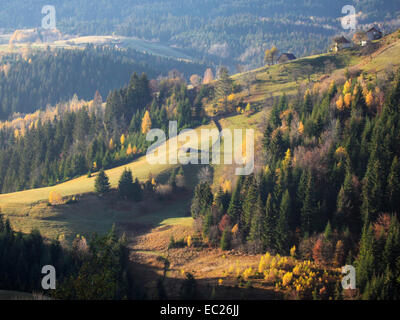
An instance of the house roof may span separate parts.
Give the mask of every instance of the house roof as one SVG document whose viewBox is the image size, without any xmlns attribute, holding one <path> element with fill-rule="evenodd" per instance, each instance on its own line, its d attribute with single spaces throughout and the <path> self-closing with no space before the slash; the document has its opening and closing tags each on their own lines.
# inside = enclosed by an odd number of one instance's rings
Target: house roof
<svg viewBox="0 0 400 320">
<path fill-rule="evenodd" d="M 334 39 L 334 42 L 338 44 L 351 43 L 350 41 L 343 36 L 339 37 L 338 37 Z"/>
<path fill-rule="evenodd" d="M 370 28 L 367 32 L 367 33 L 372 32 L 377 32 L 382 33 L 378 28 L 374 27 Z"/>
<path fill-rule="evenodd" d="M 285 58 L 289 60 L 293 60 L 297 59 L 295 55 L 291 53 L 282 53 L 278 59 L 279 61 L 281 58 Z"/>
<path fill-rule="evenodd" d="M 359 31 L 355 33 L 353 37 L 353 41 L 368 40 L 368 37 L 366 32 L 362 31 Z"/>
</svg>

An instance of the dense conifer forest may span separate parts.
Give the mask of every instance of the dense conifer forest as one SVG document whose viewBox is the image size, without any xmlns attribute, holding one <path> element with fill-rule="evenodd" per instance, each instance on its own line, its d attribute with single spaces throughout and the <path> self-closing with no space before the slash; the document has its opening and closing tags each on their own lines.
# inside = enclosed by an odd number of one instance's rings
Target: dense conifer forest
<svg viewBox="0 0 400 320">
<path fill-rule="evenodd" d="M 2 66 L 0 74 L 0 119 L 6 119 L 14 113 L 30 113 L 40 109 L 45 110 L 48 105 L 52 106 L 62 101 L 68 101 L 76 94 L 80 99 L 91 100 L 97 90 L 105 98 L 111 90 L 119 88 L 127 84 L 134 71 L 140 74 L 144 72 L 151 78 L 166 77 L 171 70 L 177 69 L 188 78 L 192 74 L 189 72 L 202 74 L 206 68 L 198 64 L 178 61 L 140 53 L 131 49 L 117 50 L 106 48 L 94 48 L 90 47 L 83 50 L 70 50 L 60 49 L 34 52 L 23 54 L 8 54 L 2 56 L 0 62 Z"/>
</svg>

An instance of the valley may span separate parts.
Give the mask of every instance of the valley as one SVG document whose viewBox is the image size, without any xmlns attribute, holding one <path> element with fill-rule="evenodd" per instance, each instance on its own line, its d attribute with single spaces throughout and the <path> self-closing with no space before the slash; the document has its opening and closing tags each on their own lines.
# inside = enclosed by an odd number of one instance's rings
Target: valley
<svg viewBox="0 0 400 320">
<path fill-rule="evenodd" d="M 166 186 L 172 171 L 179 169 L 180 165 L 149 165 L 143 153 L 127 164 L 105 169 L 112 190 L 105 197 L 95 193 L 95 182 L 98 171 L 72 178 L 56 185 L 0 194 L 0 213 L 10 221 L 14 230 L 27 233 L 36 228 L 47 239 L 57 239 L 70 243 L 79 235 L 88 238 L 94 232 L 105 235 L 114 224 L 118 234 L 127 236 L 130 259 L 135 262 L 134 271 L 142 275 L 139 281 L 146 288 L 149 299 L 160 298 L 156 279 L 163 278 L 166 297 L 180 299 L 179 290 L 189 273 L 195 278 L 200 288 L 198 294 L 203 297 L 238 299 L 296 299 L 300 297 L 309 298 L 314 294 L 312 284 L 329 290 L 329 294 L 321 289 L 318 293 L 323 298 L 332 299 L 333 286 L 340 273 L 338 265 L 310 262 L 311 258 L 318 255 L 311 253 L 307 260 L 290 245 L 290 254 L 254 253 L 243 244 L 230 250 L 222 250 L 205 235 L 204 229 L 193 217 L 193 196 L 198 184 L 206 181 L 216 196 L 222 186 L 225 193 L 233 193 L 238 179 L 234 174 L 232 166 L 222 165 L 203 166 L 191 165 L 183 166 L 184 186 L 162 198 L 159 192 L 146 196 L 138 202 L 121 199 L 116 192 L 120 177 L 126 168 L 143 184 L 155 178 L 157 186 Z M 290 125 L 286 123 L 284 109 L 276 116 L 277 102 L 282 96 L 304 102 L 308 94 L 314 94 L 314 104 L 332 87 L 332 83 L 339 87 L 360 78 L 366 88 L 390 82 L 390 72 L 400 67 L 400 46 L 399 33 L 395 32 L 376 42 L 373 51 L 367 54 L 359 47 L 335 53 L 316 55 L 233 75 L 230 80 L 241 89 L 227 95 L 227 106 L 210 96 L 203 96 L 200 104 L 205 113 L 204 118 L 218 117 L 222 129 L 253 128 L 256 132 L 256 173 L 269 174 L 269 166 L 264 164 L 265 126 L 272 121 L 281 121 L 276 132 L 287 129 Z M 55 205 L 49 204 L 49 195 L 53 190 L 67 201 Z M 311 139 L 304 142 L 307 147 L 316 147 L 325 138 L 321 136 L 318 141 Z M 196 130 L 215 128 L 215 124 L 209 120 L 208 123 L 197 125 Z M 283 150 L 283 156 L 292 161 L 312 161 L 292 157 L 290 151 Z M 281 171 L 287 170 L 284 161 L 279 160 L 276 169 L 278 179 Z M 117 148 L 109 148 L 122 155 L 126 144 L 124 139 Z M 167 98 L 165 104 L 175 105 L 172 97 L 179 96 L 177 89 Z M 340 111 L 345 109 L 334 101 L 326 107 L 336 107 Z M 341 157 L 334 169 L 341 175 Z M 180 243 L 180 247 L 170 247 L 171 239 Z M 299 125 L 309 119 L 304 116 L 297 120 Z M 208 86 L 217 88 L 219 80 L 215 80 Z M 323 232 L 325 225 L 314 231 Z M 178 54 L 174 52 L 167 52 L 167 56 Z M 338 89 L 337 96 L 339 102 L 341 93 Z M 307 117 L 315 116 L 312 110 Z M 337 115 L 342 120 L 347 116 Z"/>
</svg>

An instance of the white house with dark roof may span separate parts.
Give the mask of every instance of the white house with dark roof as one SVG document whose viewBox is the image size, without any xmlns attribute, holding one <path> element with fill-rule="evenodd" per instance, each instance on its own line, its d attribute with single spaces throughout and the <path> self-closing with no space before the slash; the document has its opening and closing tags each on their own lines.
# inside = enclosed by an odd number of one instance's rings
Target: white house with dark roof
<svg viewBox="0 0 400 320">
<path fill-rule="evenodd" d="M 333 49 L 336 53 L 337 52 L 341 50 L 352 47 L 352 42 L 343 36 L 338 37 L 334 38 L 333 43 L 334 41 Z"/>
</svg>

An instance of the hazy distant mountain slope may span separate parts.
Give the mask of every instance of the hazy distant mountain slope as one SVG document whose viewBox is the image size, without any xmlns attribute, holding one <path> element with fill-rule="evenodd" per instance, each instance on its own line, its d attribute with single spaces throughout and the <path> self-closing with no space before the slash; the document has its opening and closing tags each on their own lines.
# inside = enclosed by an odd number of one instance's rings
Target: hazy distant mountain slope
<svg viewBox="0 0 400 320">
<path fill-rule="evenodd" d="M 33 52 L 22 60 L 20 55 L 11 55 L 0 57 L 0 119 L 7 119 L 12 113 L 30 113 L 40 109 L 45 109 L 48 104 L 53 105 L 61 101 L 68 101 L 76 93 L 80 99 L 91 100 L 97 89 L 105 99 L 111 90 L 121 87 L 127 83 L 134 72 L 139 74 L 146 73 L 150 79 L 160 76 L 167 76 L 170 70 L 176 68 L 188 77 L 192 72 L 202 74 L 205 69 L 202 65 L 144 54 L 131 50 L 120 51 L 105 48 L 103 49 L 69 50 L 45 51 Z"/>
<path fill-rule="evenodd" d="M 300 0 L 202 0 L 149 0 L 144 2 L 136 0 L 93 1 L 83 0 L 60 1 L 18 0 L 14 1 L 1 1 L 0 28 L 8 29 L 40 26 L 42 17 L 41 10 L 42 6 L 50 3 L 56 6 L 58 26 L 63 32 L 78 34 L 102 34 L 114 32 L 118 34 L 158 40 L 162 42 L 196 52 L 198 57 L 213 55 L 222 62 L 227 62 L 232 65 L 236 63 L 251 63 L 255 65 L 261 63 L 260 52 L 267 46 L 274 44 L 284 51 L 291 51 L 298 55 L 303 55 L 325 49 L 328 43 L 328 37 L 338 32 L 343 31 L 337 18 L 341 16 L 341 9 L 344 5 L 351 4 L 355 5 L 357 12 L 362 12 L 359 23 L 371 23 L 377 21 L 385 21 L 390 23 L 393 19 L 398 19 L 400 11 L 400 2 L 396 0 L 344 0 L 334 1 L 324 0 L 320 1 Z"/>
</svg>

